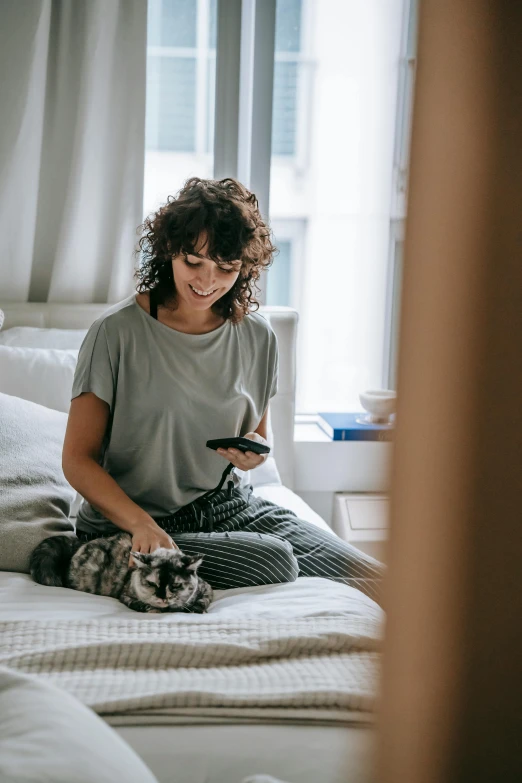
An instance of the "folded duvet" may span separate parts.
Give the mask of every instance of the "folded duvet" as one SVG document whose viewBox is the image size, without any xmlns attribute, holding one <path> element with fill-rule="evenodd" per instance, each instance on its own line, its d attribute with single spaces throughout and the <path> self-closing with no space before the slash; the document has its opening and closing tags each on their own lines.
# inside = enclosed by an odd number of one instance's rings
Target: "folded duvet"
<svg viewBox="0 0 522 783">
<path fill-rule="evenodd" d="M 322 710 L 366 712 L 373 710 L 376 689 L 379 642 L 381 627 L 379 615 L 276 618 L 181 615 L 176 622 L 164 623 L 154 615 L 136 617 L 131 614 L 107 619 L 69 620 L 27 620 L 0 622 L 0 664 L 15 670 L 38 675 L 61 687 L 102 715 L 134 716 L 186 712 L 195 715 L 198 710 L 244 708 L 259 710 L 301 710 L 303 716 Z"/>
</svg>

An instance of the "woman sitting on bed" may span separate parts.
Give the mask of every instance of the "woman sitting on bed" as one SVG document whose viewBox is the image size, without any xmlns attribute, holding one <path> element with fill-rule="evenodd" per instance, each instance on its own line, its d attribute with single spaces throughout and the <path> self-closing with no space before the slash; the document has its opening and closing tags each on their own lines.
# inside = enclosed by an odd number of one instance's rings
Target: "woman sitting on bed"
<svg viewBox="0 0 522 783">
<path fill-rule="evenodd" d="M 276 337 L 267 320 L 257 312 L 253 287 L 275 251 L 253 195 L 234 179 L 204 180 L 195 177 L 188 180 L 178 195 L 145 221 L 139 245 L 144 261 L 137 273 L 137 292 L 111 308 L 91 326 L 79 352 L 63 454 L 63 470 L 68 481 L 85 499 L 77 514 L 77 535 L 83 541 L 123 530 L 132 534 L 132 550 L 147 553 L 160 547 L 179 548 L 188 554 L 205 554 L 199 574 L 217 590 L 296 580 L 296 576 L 319 576 L 350 584 L 377 599 L 383 566 L 347 543 L 299 518 L 291 511 L 255 496 L 247 473 L 261 465 L 267 456 L 233 449 L 215 451 L 205 446 L 208 439 L 241 436 L 266 444 L 269 400 L 277 393 L 278 349 Z M 208 498 L 229 462 L 244 474 L 228 473 L 228 484 Z"/>
</svg>

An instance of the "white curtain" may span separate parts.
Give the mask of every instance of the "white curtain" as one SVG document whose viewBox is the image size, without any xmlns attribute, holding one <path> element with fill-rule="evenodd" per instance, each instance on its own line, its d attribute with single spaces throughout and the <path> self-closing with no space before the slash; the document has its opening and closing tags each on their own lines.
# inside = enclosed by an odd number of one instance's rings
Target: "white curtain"
<svg viewBox="0 0 522 783">
<path fill-rule="evenodd" d="M 0 37 L 0 105 L 2 109 L 0 132 L 0 300 L 54 302 L 115 302 L 132 292 L 134 263 L 133 250 L 137 240 L 136 229 L 142 219 L 144 158 L 146 38 L 147 0 L 3 0 L 1 6 Z"/>
</svg>

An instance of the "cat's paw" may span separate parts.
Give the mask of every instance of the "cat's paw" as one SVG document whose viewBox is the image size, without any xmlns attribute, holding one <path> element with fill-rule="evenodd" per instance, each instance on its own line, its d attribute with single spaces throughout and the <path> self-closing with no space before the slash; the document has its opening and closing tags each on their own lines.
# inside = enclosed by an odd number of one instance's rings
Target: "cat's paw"
<svg viewBox="0 0 522 783">
<path fill-rule="evenodd" d="M 207 613 L 207 611 L 208 611 L 206 607 L 199 606 L 195 606 L 190 610 L 194 613 L 201 613 L 199 614 Z"/>
</svg>

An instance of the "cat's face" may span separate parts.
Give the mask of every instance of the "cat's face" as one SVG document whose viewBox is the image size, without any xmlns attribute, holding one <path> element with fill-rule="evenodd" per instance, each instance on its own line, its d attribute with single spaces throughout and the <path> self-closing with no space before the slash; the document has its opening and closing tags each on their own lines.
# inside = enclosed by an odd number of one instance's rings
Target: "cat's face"
<svg viewBox="0 0 522 783">
<path fill-rule="evenodd" d="M 197 588 L 197 580 L 196 571 L 202 561 L 202 556 L 191 557 L 182 553 L 178 550 L 161 548 L 149 554 L 133 552 L 132 554 L 136 569 L 132 577 L 131 583 L 137 599 L 157 609 L 182 606 L 188 602 Z"/>
</svg>

